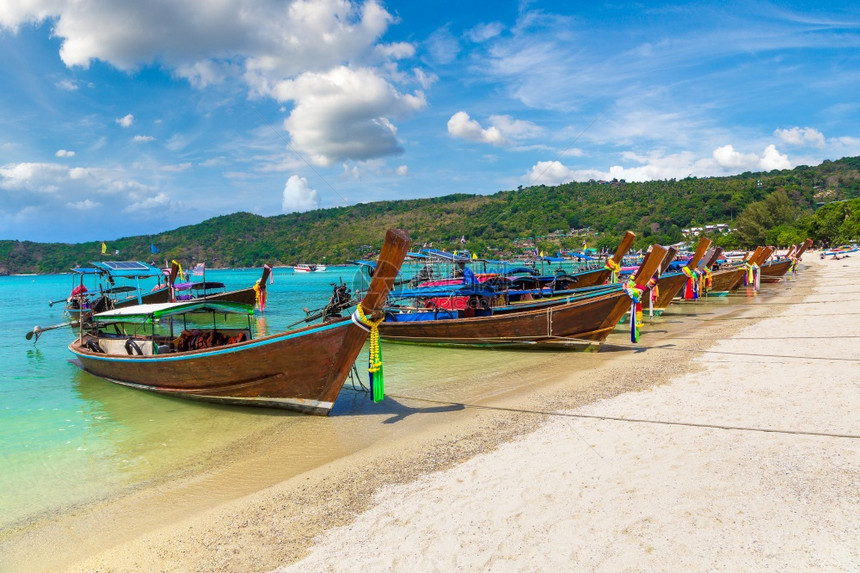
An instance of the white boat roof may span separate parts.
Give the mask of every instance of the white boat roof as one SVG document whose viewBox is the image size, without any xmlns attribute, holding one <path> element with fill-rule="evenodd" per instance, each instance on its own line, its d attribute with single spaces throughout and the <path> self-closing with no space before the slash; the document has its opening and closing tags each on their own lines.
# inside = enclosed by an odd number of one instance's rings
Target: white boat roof
<svg viewBox="0 0 860 573">
<path fill-rule="evenodd" d="M 224 301 L 190 301 L 174 303 L 156 303 L 136 305 L 114 309 L 94 315 L 95 319 L 99 321 L 120 321 L 124 320 L 137 322 L 142 319 L 157 318 L 164 316 L 197 312 L 221 312 L 229 314 L 253 314 L 253 306 L 241 303 Z"/>
</svg>

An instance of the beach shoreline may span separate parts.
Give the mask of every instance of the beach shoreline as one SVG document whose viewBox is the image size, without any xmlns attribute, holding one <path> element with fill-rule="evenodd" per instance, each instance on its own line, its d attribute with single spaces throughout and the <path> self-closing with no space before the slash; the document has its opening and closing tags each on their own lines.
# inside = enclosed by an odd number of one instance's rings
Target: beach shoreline
<svg viewBox="0 0 860 573">
<path fill-rule="evenodd" d="M 266 571 L 297 562 L 296 569 L 338 570 L 337 555 L 362 553 L 362 548 L 330 540 L 339 526 L 353 532 L 382 504 L 403 506 L 403 501 L 389 501 L 405 495 L 403 488 L 427 487 L 426 481 L 439 479 L 455 507 L 460 498 L 459 479 L 447 475 L 481 463 L 499 472 L 511 463 L 497 460 L 511 448 L 532 448 L 550 436 L 554 418 L 534 412 L 563 410 L 581 412 L 619 400 L 637 400 L 655 389 L 674 388 L 679 378 L 700 376 L 709 370 L 694 358 L 703 350 L 758 323 L 768 320 L 755 304 L 738 305 L 735 314 L 722 320 L 711 320 L 704 337 L 691 336 L 676 340 L 671 365 L 649 358 L 650 350 L 641 355 L 629 352 L 601 352 L 587 371 L 587 383 L 569 381 L 562 377 L 530 391 L 486 401 L 495 409 L 468 408 L 434 413 L 433 424 L 410 423 L 393 439 L 324 465 L 240 499 L 201 508 L 190 515 L 167 517 L 149 532 L 66 563 L 68 571 L 140 571 L 163 570 L 204 571 Z M 355 544 L 375 547 L 378 555 L 366 563 L 395 571 L 405 566 L 393 556 L 407 548 L 368 542 L 368 533 L 346 535 Z M 814 277 L 827 267 L 817 261 L 810 263 L 799 281 L 769 285 L 784 290 L 774 300 L 796 298 L 798 292 L 812 293 L 820 281 Z M 483 568 L 487 563 L 444 561 L 419 543 L 416 548 L 431 570 L 465 566 Z M 490 533 L 503 538 L 520 533 L 507 514 Z M 418 491 L 402 509 L 406 515 L 410 508 L 428 509 L 430 501 Z M 388 515 L 389 526 L 372 528 L 381 536 L 388 530 L 404 529 L 396 523 L 404 517 Z M 432 532 L 433 519 L 419 515 L 405 518 Z M 650 328 L 678 329 L 670 313 Z M 567 440 L 586 446 L 578 427 L 585 421 L 578 420 Z M 470 552 L 453 542 L 440 550 L 454 556 Z M 720 367 L 730 367 L 734 354 L 720 356 Z M 523 488 L 518 476 L 510 476 L 508 488 Z M 595 456 L 591 446 L 575 455 Z M 427 402 L 414 407 L 431 409 L 440 406 Z M 336 562 L 324 560 L 326 547 Z M 604 524 L 611 530 L 613 516 L 607 516 Z M 557 563 L 537 561 L 539 568 Z M 456 529 L 463 515 L 451 520 Z M 643 346 L 649 346 L 648 334 L 643 337 Z M 754 318 L 744 318 L 752 309 Z M 349 559 L 350 569 L 358 562 Z"/>
</svg>

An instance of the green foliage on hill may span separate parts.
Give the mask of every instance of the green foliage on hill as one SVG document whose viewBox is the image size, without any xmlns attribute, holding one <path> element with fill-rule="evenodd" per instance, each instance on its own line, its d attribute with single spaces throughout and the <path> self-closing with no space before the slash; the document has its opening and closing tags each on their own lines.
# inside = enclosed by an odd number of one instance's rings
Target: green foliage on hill
<svg viewBox="0 0 860 573">
<path fill-rule="evenodd" d="M 818 203 L 860 198 L 860 156 L 787 170 L 722 177 L 628 183 L 623 181 L 570 183 L 552 187 L 543 185 L 485 196 L 460 194 L 428 199 L 378 202 L 269 217 L 243 213 L 221 216 L 163 233 L 108 240 L 108 255 L 101 255 L 101 242 L 72 244 L 0 241 L 0 273 L 58 272 L 99 259 L 140 259 L 162 263 L 173 258 L 187 265 L 194 261 L 205 261 L 209 267 L 252 267 L 310 262 L 336 263 L 371 256 L 380 246 L 385 228 L 398 227 L 408 231 L 418 247 L 426 242 L 443 249 L 460 249 L 459 238 L 465 235 L 468 249 L 490 257 L 520 254 L 517 239 L 527 239 L 548 253 L 560 248 L 579 248 L 586 239 L 590 247 L 614 247 L 626 229 L 637 233 L 636 247 L 681 241 L 681 228 L 716 223 L 742 223 L 746 208 L 762 210 L 758 205 L 779 205 L 781 215 L 767 222 L 757 234 L 738 233 L 719 238 L 723 245 L 748 246 L 764 241 L 781 244 L 777 239 L 809 232 L 815 240 L 846 240 L 856 237 L 857 208 L 854 200 L 827 206 L 812 216 Z M 150 254 L 150 243 L 161 249 L 157 255 Z"/>
</svg>

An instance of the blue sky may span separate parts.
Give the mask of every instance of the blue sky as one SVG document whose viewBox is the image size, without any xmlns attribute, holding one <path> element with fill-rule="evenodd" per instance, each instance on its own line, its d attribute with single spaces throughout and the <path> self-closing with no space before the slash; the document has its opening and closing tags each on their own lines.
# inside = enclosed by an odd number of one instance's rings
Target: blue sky
<svg viewBox="0 0 860 573">
<path fill-rule="evenodd" d="M 76 242 L 161 232 L 223 214 L 245 210 L 265 216 L 374 201 L 431 197 L 457 193 L 487 194 L 533 184 L 623 178 L 630 181 L 724 175 L 808 165 L 860 154 L 860 14 L 856 2 L 464 2 L 398 2 L 198 0 L 90 1 L 30 0 L 0 3 L 0 239 Z"/>
</svg>

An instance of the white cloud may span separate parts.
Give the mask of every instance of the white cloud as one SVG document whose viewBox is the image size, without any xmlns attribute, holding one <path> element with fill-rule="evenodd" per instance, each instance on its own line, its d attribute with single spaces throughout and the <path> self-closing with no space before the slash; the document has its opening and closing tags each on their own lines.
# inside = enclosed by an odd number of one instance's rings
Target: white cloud
<svg viewBox="0 0 860 573">
<path fill-rule="evenodd" d="M 123 210 L 124 213 L 136 213 L 163 209 L 169 206 L 171 202 L 168 194 L 161 192 L 153 196 L 145 196 L 127 206 Z"/>
<path fill-rule="evenodd" d="M 780 138 L 784 143 L 796 146 L 810 146 L 818 148 L 824 148 L 826 143 L 824 135 L 819 131 L 813 128 L 806 127 L 806 128 L 795 127 L 788 129 L 778 129 L 773 133 Z"/>
<path fill-rule="evenodd" d="M 793 166 L 787 155 L 782 154 L 776 149 L 775 145 L 771 144 L 765 150 L 759 163 L 760 166 L 764 171 L 789 169 Z"/>
<path fill-rule="evenodd" d="M 404 176 L 408 174 L 408 166 L 406 165 L 400 165 L 395 170 L 396 174 L 400 176 Z"/>
<path fill-rule="evenodd" d="M 491 115 L 489 118 L 490 124 L 497 129 L 506 138 L 516 140 L 533 138 L 542 136 L 546 130 L 530 121 L 519 120 L 507 115 Z"/>
<path fill-rule="evenodd" d="M 282 209 L 284 213 L 309 211 L 319 207 L 319 201 L 318 192 L 309 186 L 308 182 L 305 178 L 295 175 L 291 175 L 287 181 L 284 188 L 282 198 Z"/>
<path fill-rule="evenodd" d="M 87 211 L 95 209 L 101 206 L 101 203 L 93 201 L 90 199 L 86 199 L 76 202 L 72 202 L 66 203 L 67 207 L 77 210 L 83 211 Z"/>
<path fill-rule="evenodd" d="M 623 179 L 627 181 L 644 181 L 716 176 L 736 174 L 746 171 L 764 171 L 790 169 L 792 164 L 788 157 L 778 151 L 774 145 L 768 145 L 760 154 L 739 152 L 731 145 L 725 145 L 714 150 L 711 157 L 702 157 L 691 151 L 667 154 L 657 151 L 644 155 L 628 152 L 621 153 L 627 165 L 613 165 L 604 170 L 598 169 L 574 170 L 557 161 L 545 161 L 536 163 L 522 179 L 523 183 L 530 185 L 556 185 L 571 181 Z"/>
<path fill-rule="evenodd" d="M 736 151 L 732 145 L 725 145 L 714 150 L 712 155 L 718 166 L 734 169 L 745 169 L 750 166 L 758 163 L 758 157 L 754 154 L 744 154 Z"/>
<path fill-rule="evenodd" d="M 449 120 L 447 124 L 448 132 L 452 137 L 459 138 L 474 142 L 487 143 L 494 145 L 506 145 L 508 142 L 497 127 L 493 126 L 485 129 L 476 121 L 471 119 L 466 112 L 461 111 L 454 114 Z"/>
<path fill-rule="evenodd" d="M 75 91 L 79 89 L 78 85 L 75 81 L 68 79 L 64 79 L 59 81 L 55 85 L 60 89 L 66 91 Z"/>
<path fill-rule="evenodd" d="M 292 144 L 298 151 L 309 155 L 314 164 L 326 166 L 345 160 L 361 161 L 403 153 L 396 136 L 396 128 L 390 118 L 400 118 L 421 110 L 427 105 L 423 93 L 404 94 L 397 91 L 393 86 L 371 69 L 353 69 L 341 66 L 328 72 L 303 74 L 294 79 L 278 83 L 273 92 L 279 101 L 292 100 L 296 103 L 284 124 L 292 137 Z"/>
<path fill-rule="evenodd" d="M 134 117 L 132 114 L 128 114 L 121 118 L 115 119 L 116 123 L 122 127 L 126 128 L 131 126 L 134 122 Z"/>
<path fill-rule="evenodd" d="M 152 136 L 138 135 L 133 136 L 133 141 L 136 143 L 148 143 L 153 141 L 156 139 Z"/>
<path fill-rule="evenodd" d="M 69 150 L 61 149 L 57 151 L 55 155 L 58 157 L 73 157 L 75 156 L 75 152 Z"/>
<path fill-rule="evenodd" d="M 504 31 L 505 27 L 501 22 L 492 22 L 490 23 L 482 23 L 468 31 L 467 30 L 466 36 L 473 42 L 480 43 L 498 36 Z"/>
<path fill-rule="evenodd" d="M 528 185 L 557 185 L 575 180 L 576 178 L 576 172 L 570 169 L 558 161 L 543 161 L 536 164 L 531 168 L 524 180 Z"/>
</svg>

